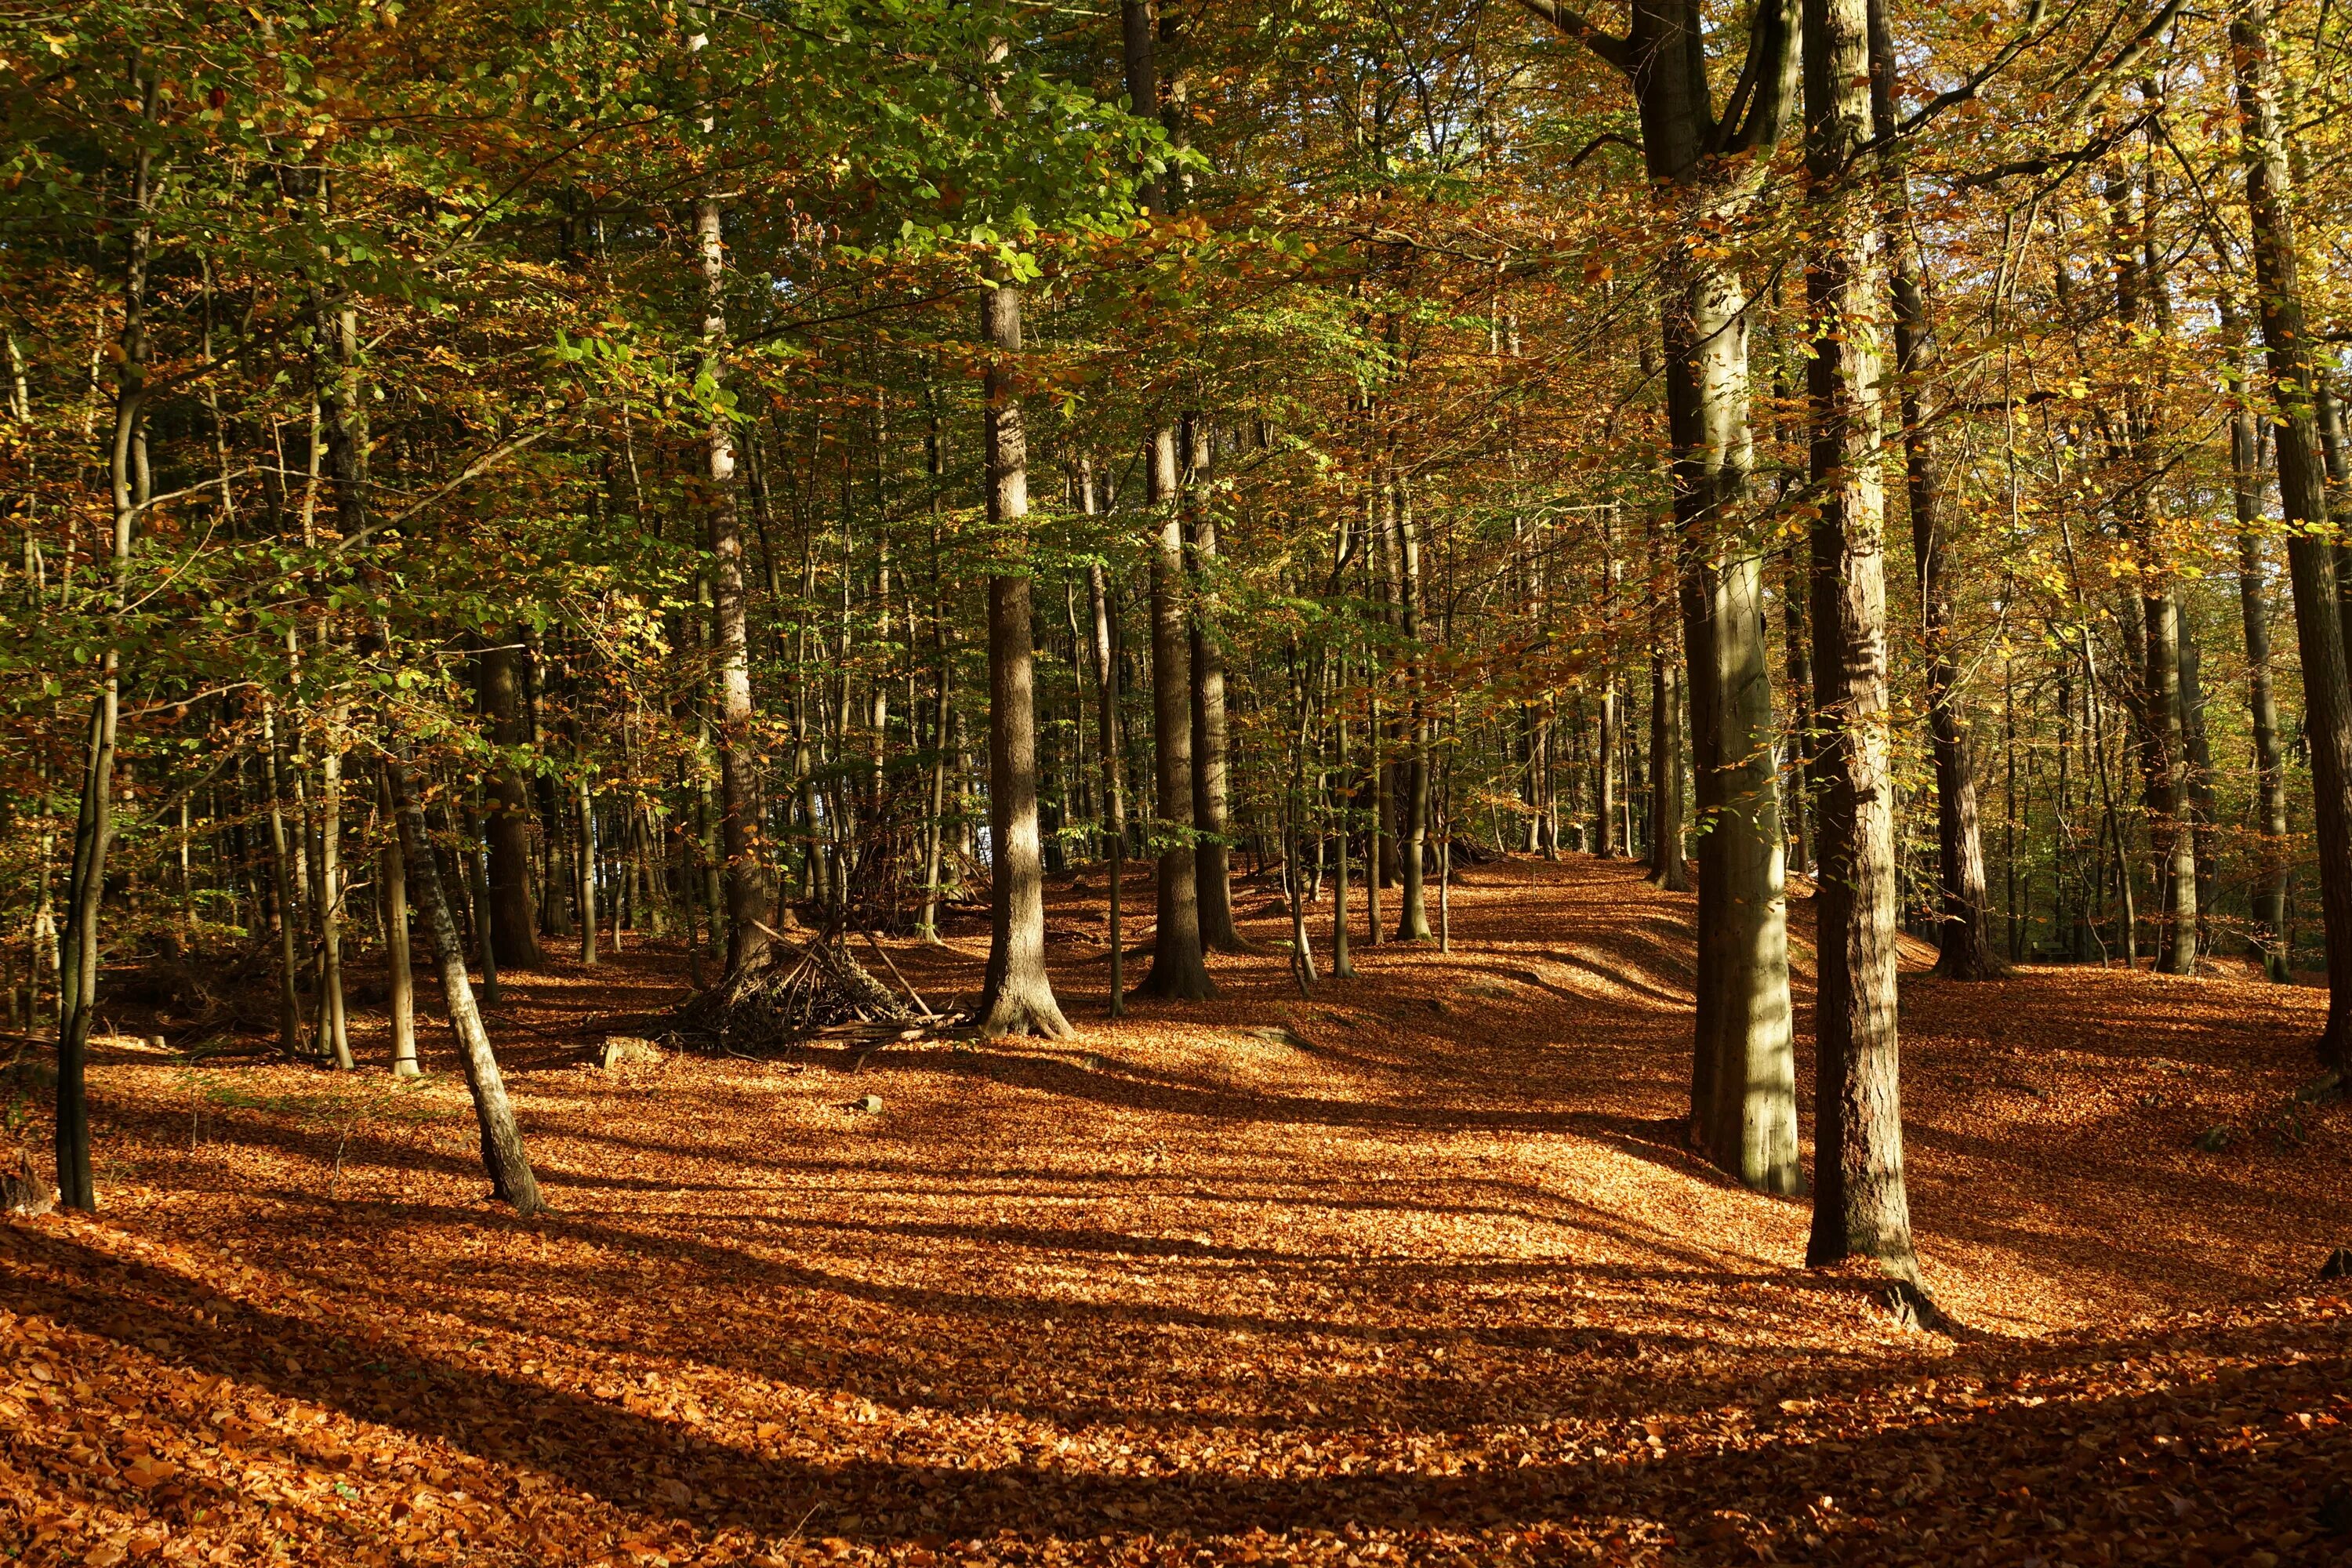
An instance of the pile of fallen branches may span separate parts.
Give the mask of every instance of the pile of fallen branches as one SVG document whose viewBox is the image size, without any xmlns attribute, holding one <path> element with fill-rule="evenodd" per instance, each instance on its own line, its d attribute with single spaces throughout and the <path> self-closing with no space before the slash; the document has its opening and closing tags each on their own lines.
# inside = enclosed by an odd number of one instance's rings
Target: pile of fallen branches
<svg viewBox="0 0 2352 1568">
<path fill-rule="evenodd" d="M 835 927 L 799 944 L 779 937 L 760 958 L 730 974 L 720 984 L 689 1000 L 678 1012 L 677 1035 L 688 1043 L 699 1041 L 736 1053 L 772 1052 L 816 1037 L 837 1037 L 899 1034 L 913 1026 L 941 1022 L 906 982 L 877 942 L 875 950 L 907 993 L 903 1000 L 856 961 L 850 950 L 846 932 Z"/>
</svg>

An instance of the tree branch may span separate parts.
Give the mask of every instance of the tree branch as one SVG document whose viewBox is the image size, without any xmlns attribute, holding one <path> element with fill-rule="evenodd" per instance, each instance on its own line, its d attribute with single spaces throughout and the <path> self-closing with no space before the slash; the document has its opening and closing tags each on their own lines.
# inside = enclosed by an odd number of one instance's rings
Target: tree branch
<svg viewBox="0 0 2352 1568">
<path fill-rule="evenodd" d="M 1579 13 L 1553 0 L 1520 0 L 1523 8 L 1550 24 L 1565 37 L 1586 45 L 1599 58 L 1629 76 L 1633 68 L 1631 39 L 1621 38 L 1601 30 Z"/>
</svg>

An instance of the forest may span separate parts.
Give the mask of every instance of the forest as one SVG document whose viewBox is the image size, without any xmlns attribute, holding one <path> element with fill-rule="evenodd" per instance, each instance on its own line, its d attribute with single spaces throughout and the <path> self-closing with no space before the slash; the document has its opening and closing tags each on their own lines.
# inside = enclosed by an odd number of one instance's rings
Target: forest
<svg viewBox="0 0 2352 1568">
<path fill-rule="evenodd" d="M 33 1563 L 2324 1563 L 2352 1548 L 2352 11 L 2329 0 L 1129 0 L 1097 6 L 1016 0 L 8 2 L 0 21 L 0 1562 Z"/>
</svg>

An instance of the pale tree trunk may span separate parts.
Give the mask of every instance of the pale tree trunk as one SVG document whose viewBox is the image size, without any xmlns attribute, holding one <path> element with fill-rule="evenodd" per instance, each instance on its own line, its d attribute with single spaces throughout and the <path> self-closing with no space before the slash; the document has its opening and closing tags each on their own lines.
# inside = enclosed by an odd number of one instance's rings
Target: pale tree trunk
<svg viewBox="0 0 2352 1568">
<path fill-rule="evenodd" d="M 1867 0 L 1803 0 L 1807 164 L 1811 184 L 1807 300 L 1817 334 L 1808 369 L 1811 423 L 1811 473 L 1816 513 L 1811 545 L 1817 724 L 1819 958 L 1814 1203 L 1807 1263 L 1823 1266 L 1857 1254 L 1876 1259 L 1904 1279 L 1917 1278 L 1903 1171 L 1897 1017 L 1897 910 L 1886 648 L 1875 217 L 1852 167 L 1873 134 Z"/>
<path fill-rule="evenodd" d="M 496 1196 L 527 1217 L 543 1207 L 503 1079 L 468 979 L 464 948 L 446 896 L 437 862 L 433 854 L 423 807 L 408 780 L 406 758 L 394 749 L 383 757 L 385 784 L 393 803 L 408 864 L 415 868 L 418 909 L 434 949 L 451 1027 L 477 1114 L 481 1154 Z"/>
<path fill-rule="evenodd" d="M 2317 426 L 2309 397 L 2315 375 L 2303 299 L 2291 204 L 2293 198 L 2268 0 L 2250 0 L 2230 21 L 2263 339 L 2278 410 L 2273 434 L 2306 702 L 2305 727 L 2313 773 L 2315 822 L 2330 990 L 2327 1021 L 2318 1047 L 2323 1062 L 2340 1072 L 2352 1063 L 2352 703 L 2332 548 L 2314 528 L 2327 521 Z"/>
<path fill-rule="evenodd" d="M 278 972 L 279 1035 L 281 1047 L 289 1057 L 299 1056 L 305 1048 L 299 984 L 299 910 L 289 835 L 283 802 L 279 756 L 273 704 L 265 699 L 261 714 L 261 735 L 274 890 L 279 916 Z"/>
<path fill-rule="evenodd" d="M 382 899 L 386 934 L 388 973 L 388 1000 L 394 1076 L 405 1079 L 419 1076 L 415 1027 L 415 994 L 405 866 L 397 815 L 391 795 L 388 776 L 380 775 L 383 840 L 380 859 Z"/>
<path fill-rule="evenodd" d="M 1906 172 L 1892 142 L 1881 154 L 1881 174 L 1887 199 L 1886 229 L 1891 262 L 1899 418 L 1904 446 L 1907 506 L 1919 585 L 1930 734 L 1937 788 L 1939 907 L 1937 973 L 1963 980 L 1998 978 L 2008 968 L 1993 942 L 1979 802 L 1951 638 L 1951 604 L 1944 521 L 1941 458 L 1936 444 L 1936 351 L 1925 280 L 1911 218 Z M 1886 0 L 1871 0 L 1869 16 L 1873 108 L 1882 129 L 1895 125 L 1895 49 Z"/>
<path fill-rule="evenodd" d="M 1655 647 L 1651 654 L 1652 703 L 1649 795 L 1651 799 L 1649 881 L 1666 891 L 1689 891 L 1690 885 L 1684 845 L 1682 768 L 1682 676 L 1668 650 Z"/>
<path fill-rule="evenodd" d="M 100 689 L 93 701 L 67 902 L 67 922 L 59 974 L 59 1028 L 54 1139 L 59 1203 L 89 1212 L 96 1207 L 86 1081 L 89 1039 L 96 1018 L 106 866 L 113 835 L 113 785 L 121 680 L 121 649 L 110 645 L 101 656 Z M 149 468 L 143 458 L 143 416 L 148 395 L 147 278 L 152 240 L 152 154 L 142 146 L 135 156 L 131 184 L 132 217 L 126 238 L 118 383 L 108 468 L 112 511 L 110 600 L 118 630 L 127 611 L 132 542 L 139 511 L 149 498 Z M 134 60 L 131 81 L 142 121 L 154 118 L 158 83 Z"/>
<path fill-rule="evenodd" d="M 1193 593 L 1191 622 L 1193 817 L 1198 838 L 1193 861 L 1202 943 L 1224 952 L 1246 949 L 1235 925 L 1231 897 L 1227 809 L 1229 788 L 1225 667 L 1216 621 L 1213 585 L 1218 549 L 1216 526 L 1210 499 L 1211 433 L 1204 420 L 1194 415 L 1182 421 L 1185 452 L 1184 493 L 1189 520 L 1187 545 Z"/>
<path fill-rule="evenodd" d="M 1601 858 L 1615 858 L 1631 848 L 1620 841 L 1617 819 L 1617 777 L 1622 737 L 1621 733 L 1621 700 L 1613 658 L 1604 663 L 1597 721 L 1596 768 L 1597 772 L 1596 810 L 1598 816 L 1595 852 Z M 1618 594 L 1619 565 L 1615 552 L 1614 522 L 1616 508 L 1611 503 L 1598 512 L 1600 542 L 1602 552 L 1601 585 L 1605 613 L 1613 617 Z"/>
<path fill-rule="evenodd" d="M 1037 1035 L 1058 1039 L 1074 1034 L 1055 1000 L 1046 969 L 1034 686 L 1032 590 L 1025 562 L 1014 562 L 1019 570 L 992 575 L 989 582 L 990 808 L 993 865 L 991 904 L 992 935 L 983 989 L 974 1015 L 982 1037 Z M 1003 542 L 1027 515 L 1025 431 L 1015 372 L 1022 345 L 1019 289 L 1000 279 L 983 293 L 982 331 L 992 351 L 985 385 L 984 432 L 988 518 L 992 536 Z"/>
<path fill-rule="evenodd" d="M 725 411 L 713 406 L 707 426 L 707 545 L 712 556 L 717 675 L 716 750 L 720 778 L 720 826 L 730 969 L 738 970 L 756 959 L 768 946 L 769 900 L 756 834 L 758 805 L 742 529 L 735 484 L 736 458 L 731 422 Z M 703 287 L 702 369 L 715 389 L 724 379 L 728 328 L 725 308 L 726 260 L 720 200 L 705 196 L 697 206 L 697 253 Z M 701 49 L 708 40 L 698 32 L 689 42 L 690 52 Z"/>
<path fill-rule="evenodd" d="M 1089 647 L 1094 665 L 1105 839 L 1108 859 L 1109 1013 L 1114 1018 L 1124 1016 L 1123 974 L 1123 901 L 1126 842 L 1126 811 L 1119 759 L 1121 742 L 1118 716 L 1118 637 L 1104 565 L 1098 558 L 1088 565 L 1090 626 Z M 1087 516 L 1097 515 L 1098 505 L 1096 477 L 1090 461 L 1082 463 L 1080 480 L 1082 508 Z"/>
<path fill-rule="evenodd" d="M 2231 486 L 2238 532 L 2238 584 L 2249 681 L 2248 704 L 2252 731 L 2256 795 L 2255 866 L 2251 891 L 2251 950 L 2273 983 L 2290 984 L 2292 975 L 2284 942 L 2288 855 L 2285 842 L 2289 828 L 2284 758 L 2279 737 L 2279 714 L 2273 683 L 2270 615 L 2262 532 L 2264 523 L 2262 427 L 2251 400 L 2256 372 L 2246 353 L 2246 321 L 2233 294 L 2223 294 L 2224 335 L 2241 369 L 2238 402 L 2231 416 Z"/>
</svg>

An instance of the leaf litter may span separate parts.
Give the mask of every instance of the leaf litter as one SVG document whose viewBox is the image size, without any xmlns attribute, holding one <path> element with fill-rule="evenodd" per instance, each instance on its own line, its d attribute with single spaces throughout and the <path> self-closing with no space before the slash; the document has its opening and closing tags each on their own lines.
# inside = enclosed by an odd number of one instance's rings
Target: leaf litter
<svg viewBox="0 0 2352 1568">
<path fill-rule="evenodd" d="M 1300 1002 L 1278 952 L 1213 958 L 1220 1000 L 1103 1017 L 1101 955 L 1056 969 L 1078 1040 L 803 1047 L 772 1061 L 668 1056 L 651 1069 L 604 1074 L 581 1064 L 607 1019 L 658 1015 L 676 1000 L 679 955 L 647 947 L 601 967 L 510 976 L 502 1048 L 551 1213 L 526 1224 L 488 1201 L 453 1064 L 409 1089 L 284 1065 L 173 1064 L 106 1052 L 94 1072 L 103 1212 L 0 1226 L 0 1546 L 26 1563 L 1797 1563 L 2294 1564 L 2352 1561 L 2352 1311 L 2317 1263 L 2352 1235 L 2344 1106 L 2306 1090 L 2320 994 L 2248 980 L 2035 968 L 1998 985 L 1905 976 L 1907 1171 L 1928 1280 L 1956 1334 L 1920 1331 L 1868 1269 L 1803 1270 L 1804 1206 L 1730 1186 L 1683 1148 L 1690 906 L 1619 865 L 1482 867 L 1454 889 L 1454 952 L 1358 945 L 1359 975 Z M 974 990 L 984 933 L 892 953 L 927 995 Z M 1098 916 L 1101 895 L 1055 891 L 1056 920 Z"/>
</svg>

